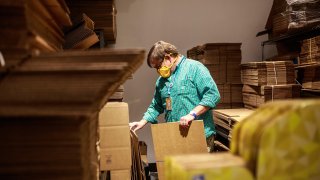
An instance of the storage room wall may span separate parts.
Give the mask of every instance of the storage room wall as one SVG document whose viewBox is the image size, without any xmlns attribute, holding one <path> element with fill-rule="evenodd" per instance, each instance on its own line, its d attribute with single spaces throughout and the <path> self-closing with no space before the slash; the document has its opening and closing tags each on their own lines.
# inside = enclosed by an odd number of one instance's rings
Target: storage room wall
<svg viewBox="0 0 320 180">
<path fill-rule="evenodd" d="M 175 45 L 184 56 L 189 48 L 206 43 L 217 43 L 221 42 L 238 43 L 242 43 L 242 62 L 261 61 L 261 42 L 267 40 L 267 35 L 256 37 L 257 32 L 264 30 L 265 25 L 272 5 L 273 0 L 116 0 L 117 15 L 116 19 L 117 27 L 117 39 L 114 48 L 132 48 L 141 47 L 146 49 L 146 55 L 149 49 L 156 41 L 163 40 Z M 133 79 L 128 79 L 124 85 L 125 89 L 124 101 L 129 104 L 130 121 L 139 121 L 149 105 L 152 99 L 156 80 L 158 76 L 155 69 L 148 68 L 146 61 L 133 75 Z M 150 126 L 150 125 L 137 132 L 139 139 L 146 142 L 148 146 L 148 158 L 149 162 L 155 162 L 154 156 Z M 267 46 L 264 51 L 266 57 L 273 56 L 276 52 L 275 48 Z M 164 133 L 163 138 L 167 138 Z"/>
</svg>

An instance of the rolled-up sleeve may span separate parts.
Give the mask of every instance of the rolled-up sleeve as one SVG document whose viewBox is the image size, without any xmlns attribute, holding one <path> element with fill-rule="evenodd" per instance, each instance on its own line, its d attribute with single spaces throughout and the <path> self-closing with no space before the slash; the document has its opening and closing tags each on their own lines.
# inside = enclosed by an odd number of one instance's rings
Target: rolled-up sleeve
<svg viewBox="0 0 320 180">
<path fill-rule="evenodd" d="M 160 114 L 164 112 L 164 108 L 162 106 L 161 99 L 161 95 L 156 84 L 156 87 L 152 101 L 147 110 L 144 114 L 143 119 L 144 119 L 153 124 L 154 124 L 158 123 L 157 118 Z"/>
<path fill-rule="evenodd" d="M 204 65 L 200 64 L 196 70 L 197 71 L 197 76 L 198 77 L 194 78 L 198 93 L 199 93 L 201 99 L 199 105 L 205 106 L 208 107 L 213 108 L 219 103 L 220 99 L 220 94 L 218 90 L 217 86 L 213 79 L 208 70 Z"/>
</svg>

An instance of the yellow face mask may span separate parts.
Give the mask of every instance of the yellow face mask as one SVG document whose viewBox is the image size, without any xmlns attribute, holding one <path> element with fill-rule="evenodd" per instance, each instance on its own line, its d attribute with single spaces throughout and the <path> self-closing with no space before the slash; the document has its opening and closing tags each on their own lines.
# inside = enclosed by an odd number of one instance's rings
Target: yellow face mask
<svg viewBox="0 0 320 180">
<path fill-rule="evenodd" d="M 171 73 L 171 68 L 177 59 L 176 57 L 175 59 L 171 65 L 169 66 L 162 66 L 161 68 L 157 69 L 157 70 L 161 77 L 166 78 L 170 77 Z"/>
</svg>

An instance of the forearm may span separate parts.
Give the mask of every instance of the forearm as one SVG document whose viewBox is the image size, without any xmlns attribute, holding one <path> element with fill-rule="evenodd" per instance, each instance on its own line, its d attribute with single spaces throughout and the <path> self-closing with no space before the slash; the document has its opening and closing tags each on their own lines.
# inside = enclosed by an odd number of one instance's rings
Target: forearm
<svg viewBox="0 0 320 180">
<path fill-rule="evenodd" d="M 196 118 L 204 113 L 210 109 L 211 108 L 206 106 L 200 105 L 197 106 L 193 109 L 190 111 L 190 113 L 180 118 L 180 125 L 184 126 L 182 127 L 187 127 L 189 126 L 191 121 L 195 120 Z"/>
<path fill-rule="evenodd" d="M 133 122 L 129 123 L 129 126 L 130 130 L 134 131 L 134 132 L 144 127 L 148 122 L 147 120 L 143 119 L 142 120 L 135 122 Z"/>
<path fill-rule="evenodd" d="M 144 127 L 148 122 L 147 120 L 143 119 L 139 121 L 141 122 L 139 123 L 143 124 Z"/>
<path fill-rule="evenodd" d="M 191 111 L 195 112 L 197 117 L 203 114 L 209 110 L 211 108 L 206 106 L 200 105 L 197 106 Z"/>
<path fill-rule="evenodd" d="M 145 113 L 144 114 L 143 118 L 141 119 L 147 121 L 154 124 L 157 123 L 157 118 L 162 112 L 163 114 L 164 109 L 163 109 L 158 101 L 155 100 L 158 98 L 154 98 L 152 101 L 152 102 Z"/>
</svg>

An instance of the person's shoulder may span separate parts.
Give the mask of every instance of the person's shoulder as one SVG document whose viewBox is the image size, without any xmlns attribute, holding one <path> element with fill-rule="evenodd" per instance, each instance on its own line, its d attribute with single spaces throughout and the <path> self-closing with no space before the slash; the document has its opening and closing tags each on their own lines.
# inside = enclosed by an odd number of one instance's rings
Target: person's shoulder
<svg viewBox="0 0 320 180">
<path fill-rule="evenodd" d="M 196 60 L 188 58 L 186 58 L 186 62 L 191 65 L 193 65 L 202 64 L 202 63 Z"/>
<path fill-rule="evenodd" d="M 196 60 L 187 58 L 186 61 L 188 65 L 194 68 L 195 68 L 199 67 L 197 68 L 202 67 L 205 66 L 200 62 Z"/>
</svg>

